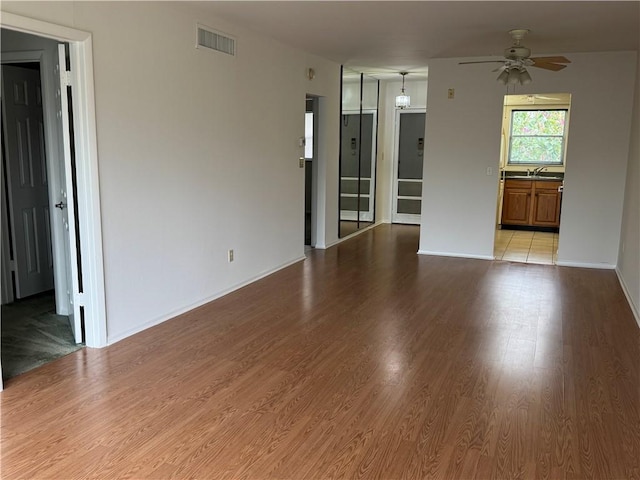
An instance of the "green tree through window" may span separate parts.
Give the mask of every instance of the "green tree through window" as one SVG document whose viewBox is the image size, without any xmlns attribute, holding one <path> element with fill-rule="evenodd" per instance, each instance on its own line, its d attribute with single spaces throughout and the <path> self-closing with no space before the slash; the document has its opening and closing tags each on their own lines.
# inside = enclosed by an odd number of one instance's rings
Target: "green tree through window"
<svg viewBox="0 0 640 480">
<path fill-rule="evenodd" d="M 564 165 L 564 148 L 566 132 L 566 118 L 567 110 L 513 110 L 511 118 L 511 132 L 508 164 Z"/>
</svg>

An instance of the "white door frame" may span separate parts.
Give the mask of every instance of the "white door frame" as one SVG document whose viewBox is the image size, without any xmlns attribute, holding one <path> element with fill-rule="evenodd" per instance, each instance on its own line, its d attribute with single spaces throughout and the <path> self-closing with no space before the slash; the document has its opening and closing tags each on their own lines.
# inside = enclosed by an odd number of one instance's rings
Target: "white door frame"
<svg viewBox="0 0 640 480">
<path fill-rule="evenodd" d="M 318 214 L 319 205 L 321 201 L 318 187 L 319 163 L 319 144 L 320 132 L 324 131 L 320 128 L 320 102 L 322 97 L 312 94 L 306 94 L 305 107 L 308 100 L 312 101 L 312 111 L 304 113 L 313 113 L 313 150 L 311 162 L 312 175 L 311 210 L 311 233 L 310 246 L 316 248 L 321 242 L 319 235 L 319 224 L 320 218 Z M 305 202 L 306 200 L 306 183 L 305 185 Z"/>
<path fill-rule="evenodd" d="M 391 222 L 394 223 L 421 224 L 421 215 L 407 214 L 401 214 L 397 213 L 398 188 L 398 173 L 399 151 L 400 129 L 400 115 L 404 113 L 422 113 L 426 114 L 426 108 L 408 108 L 396 110 L 395 118 L 394 139 L 393 146 L 394 144 L 393 167 L 392 165 L 393 173 L 391 180 Z"/>
<path fill-rule="evenodd" d="M 107 338 L 102 241 L 96 130 L 92 48 L 92 38 L 91 33 L 9 13 L 2 12 L 1 27 L 12 30 L 69 43 L 71 64 L 71 82 L 73 86 L 73 110 L 78 198 L 78 219 L 84 291 L 76 294 L 77 300 L 84 310 L 85 328 L 85 342 L 88 347 L 102 347 L 107 345 Z"/>
</svg>

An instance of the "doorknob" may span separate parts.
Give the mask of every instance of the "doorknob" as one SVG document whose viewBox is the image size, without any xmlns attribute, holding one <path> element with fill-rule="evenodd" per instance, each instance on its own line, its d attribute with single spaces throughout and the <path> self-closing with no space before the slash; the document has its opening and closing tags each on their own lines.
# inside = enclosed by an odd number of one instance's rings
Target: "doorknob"
<svg viewBox="0 0 640 480">
<path fill-rule="evenodd" d="M 62 210 L 67 207 L 65 203 L 61 201 L 62 202 L 60 202 L 56 204 L 55 203 L 55 207 L 60 209 Z"/>
</svg>

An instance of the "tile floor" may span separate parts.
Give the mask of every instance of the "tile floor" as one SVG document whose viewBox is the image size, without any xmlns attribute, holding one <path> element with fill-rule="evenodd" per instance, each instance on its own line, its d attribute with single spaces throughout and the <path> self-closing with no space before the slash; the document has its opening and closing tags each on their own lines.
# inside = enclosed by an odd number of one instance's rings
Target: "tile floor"
<svg viewBox="0 0 640 480">
<path fill-rule="evenodd" d="M 503 230 L 497 229 L 496 233 L 494 247 L 494 255 L 497 260 L 502 260 L 526 263 L 549 264 L 555 264 L 557 259 L 558 237 L 558 233 L 533 231 L 507 230 Z"/>
</svg>

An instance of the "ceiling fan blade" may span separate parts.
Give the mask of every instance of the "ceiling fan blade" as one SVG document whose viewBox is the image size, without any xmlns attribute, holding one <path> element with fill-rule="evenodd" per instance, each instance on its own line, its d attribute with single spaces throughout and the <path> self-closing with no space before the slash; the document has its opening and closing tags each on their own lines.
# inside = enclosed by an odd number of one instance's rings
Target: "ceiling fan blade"
<svg viewBox="0 0 640 480">
<path fill-rule="evenodd" d="M 504 63 L 504 60 L 488 60 L 486 61 L 473 61 L 463 62 L 459 62 L 459 64 L 471 64 L 490 63 Z"/>
<path fill-rule="evenodd" d="M 571 61 L 565 57 L 563 56 L 554 56 L 552 57 L 534 57 L 529 59 L 533 61 L 535 62 L 550 63 L 571 63 Z"/>
<path fill-rule="evenodd" d="M 552 63 L 548 63 L 540 62 L 542 63 L 534 62 L 531 66 L 539 68 L 546 69 L 552 71 L 558 71 L 563 69 L 566 68 L 566 65 L 556 64 Z"/>
</svg>

